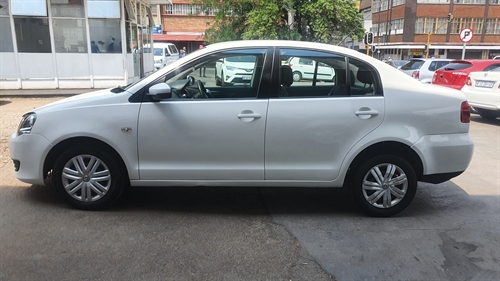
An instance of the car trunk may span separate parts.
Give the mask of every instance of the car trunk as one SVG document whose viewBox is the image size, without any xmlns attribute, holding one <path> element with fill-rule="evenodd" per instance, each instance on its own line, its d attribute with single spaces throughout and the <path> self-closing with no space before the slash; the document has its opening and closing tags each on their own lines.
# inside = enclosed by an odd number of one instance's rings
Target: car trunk
<svg viewBox="0 0 500 281">
<path fill-rule="evenodd" d="M 456 88 L 462 87 L 465 83 L 468 73 L 463 71 L 464 70 L 472 66 L 472 64 L 468 62 L 462 61 L 459 62 L 455 61 L 437 70 L 434 75 L 432 83 L 446 86 Z"/>
</svg>

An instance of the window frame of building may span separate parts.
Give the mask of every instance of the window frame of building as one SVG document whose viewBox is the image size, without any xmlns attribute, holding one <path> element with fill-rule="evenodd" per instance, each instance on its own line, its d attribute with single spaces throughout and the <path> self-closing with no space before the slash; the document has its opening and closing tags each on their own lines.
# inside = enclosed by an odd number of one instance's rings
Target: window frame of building
<svg viewBox="0 0 500 281">
<path fill-rule="evenodd" d="M 393 7 L 405 4 L 406 2 L 406 0 L 393 0 L 392 5 Z"/>
<path fill-rule="evenodd" d="M 447 34 L 448 23 L 447 22 L 447 18 L 417 18 L 415 21 L 415 34 Z M 435 29 L 438 28 L 439 26 L 439 29 Z"/>
<path fill-rule="evenodd" d="M 450 34 L 460 34 L 461 30 L 465 28 L 471 28 L 477 34 L 482 34 L 484 19 L 482 18 L 455 18 L 451 20 L 451 29 Z"/>
<path fill-rule="evenodd" d="M 499 34 L 500 34 L 500 18 L 490 18 L 486 20 L 486 24 L 485 33 L 487 35 L 494 34 L 492 35 Z"/>
<path fill-rule="evenodd" d="M 47 2 L 44 0 L 34 0 L 30 1 L 20 0 L 11 0 L 10 4 L 11 12 L 12 16 L 31 16 L 46 17 L 48 16 L 47 9 Z"/>
<path fill-rule="evenodd" d="M 486 0 L 454 0 L 454 4 L 471 4 L 482 5 L 486 4 Z"/>
<path fill-rule="evenodd" d="M 116 19 L 121 19 L 120 4 L 120 0 L 87 0 L 87 8 L 88 18 Z"/>
<path fill-rule="evenodd" d="M 420 4 L 450 4 L 450 0 L 417 0 L 417 3 Z"/>
<path fill-rule="evenodd" d="M 13 52 L 14 50 L 13 45 L 13 41 L 11 31 L 11 25 L 10 18 L 8 17 L 0 17 L 0 38 L 2 38 L 2 40 L 0 40 L 0 52 Z"/>
</svg>

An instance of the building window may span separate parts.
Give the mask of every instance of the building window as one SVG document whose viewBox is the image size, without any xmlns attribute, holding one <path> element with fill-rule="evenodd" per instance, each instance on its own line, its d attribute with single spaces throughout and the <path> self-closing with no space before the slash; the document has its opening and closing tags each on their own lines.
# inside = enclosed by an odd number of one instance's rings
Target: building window
<svg viewBox="0 0 500 281">
<path fill-rule="evenodd" d="M 165 6 L 165 13 L 167 14 L 180 15 L 189 15 L 204 14 L 202 11 L 202 7 L 201 5 L 181 4 L 168 4 L 166 5 Z M 215 15 L 215 10 L 211 10 L 208 14 L 209 15 Z"/>
<path fill-rule="evenodd" d="M 88 18 L 120 18 L 120 4 L 119 0 L 87 0 Z"/>
<path fill-rule="evenodd" d="M 85 23 L 84 19 L 53 19 L 53 27 L 54 37 L 55 51 L 58 53 L 87 53 L 87 41 Z"/>
<path fill-rule="evenodd" d="M 499 5 L 500 4 L 500 0 L 489 0 L 489 4 L 492 5 Z"/>
<path fill-rule="evenodd" d="M 6 17 L 0 17 L 0 38 L 2 38 L 0 41 L 0 52 L 13 52 L 13 44 L 11 32 L 11 26 L 10 19 Z"/>
<path fill-rule="evenodd" d="M 484 0 L 454 0 L 454 3 L 457 4 L 484 4 L 487 2 Z"/>
<path fill-rule="evenodd" d="M 405 4 L 406 0 L 393 0 L 392 4 L 393 8 L 394 6 L 398 6 L 404 4 Z"/>
<path fill-rule="evenodd" d="M 500 18 L 491 18 L 486 20 L 486 25 L 485 34 L 500 34 Z"/>
<path fill-rule="evenodd" d="M 415 23 L 415 33 L 420 34 L 430 34 L 428 33 L 435 34 L 446 34 L 447 32 L 447 27 L 448 25 L 447 18 L 417 18 L 416 22 Z"/>
<path fill-rule="evenodd" d="M 68 0 L 64 1 L 58 0 L 51 0 L 51 8 L 52 16 L 55 17 L 61 17 L 80 18 L 84 18 L 85 16 L 83 1 L 76 1 Z"/>
<path fill-rule="evenodd" d="M 120 24 L 120 20 L 89 19 L 89 29 L 92 51 L 94 53 L 121 53 L 121 39 Z M 96 48 L 94 47 L 94 43 L 98 47 Z"/>
<path fill-rule="evenodd" d="M 380 9 L 380 11 L 384 11 L 388 10 L 388 4 L 389 0 L 381 0 Z"/>
<path fill-rule="evenodd" d="M 475 33 L 479 33 L 478 34 L 482 33 L 483 25 L 483 19 L 481 18 L 454 18 L 451 23 L 452 27 L 450 33 L 455 34 L 459 34 L 463 28 L 470 28 L 476 31 Z"/>
<path fill-rule="evenodd" d="M 48 18 L 20 17 L 14 18 L 15 30 L 18 52 L 38 53 L 51 53 L 51 46 L 49 26 L 49 22 Z"/>
<path fill-rule="evenodd" d="M 426 4 L 449 4 L 450 2 L 450 0 L 417 0 L 417 3 Z"/>
<path fill-rule="evenodd" d="M 47 16 L 47 10 L 46 1 L 44 0 L 11 0 L 11 7 L 12 15 L 29 16 Z"/>
<path fill-rule="evenodd" d="M 398 19 L 395 19 L 391 21 L 391 30 L 393 30 L 395 34 L 402 33 L 403 33 L 404 25 L 404 19 L 402 18 Z"/>
<path fill-rule="evenodd" d="M 0 15 L 9 15 L 9 4 L 8 0 L 0 0 Z"/>
</svg>

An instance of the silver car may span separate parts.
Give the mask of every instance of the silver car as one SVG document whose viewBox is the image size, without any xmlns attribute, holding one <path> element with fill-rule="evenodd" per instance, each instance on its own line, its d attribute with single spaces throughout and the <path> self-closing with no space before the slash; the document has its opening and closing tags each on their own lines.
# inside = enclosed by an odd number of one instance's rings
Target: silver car
<svg viewBox="0 0 500 281">
<path fill-rule="evenodd" d="M 471 161 L 474 144 L 469 134 L 470 108 L 463 93 L 453 89 L 422 84 L 383 62 L 343 47 L 307 42 L 254 40 L 229 42 L 210 45 L 176 61 L 131 85 L 84 94 L 28 111 L 10 140 L 9 147 L 18 179 L 28 183 L 43 185 L 49 177 L 56 191 L 71 206 L 82 209 L 96 209 L 108 206 L 119 197 L 125 187 L 172 186 L 288 187 L 329 188 L 349 188 L 361 209 L 374 216 L 390 216 L 405 210 L 415 195 L 419 181 L 437 183 L 449 180 L 463 172 Z M 285 63 L 291 57 L 304 58 L 322 63 L 335 71 L 332 81 L 311 80 L 294 82 L 292 68 Z M 215 79 L 217 61 L 241 61 L 243 56 L 248 68 L 246 83 L 217 83 Z M 238 64 L 225 66 L 239 72 Z"/>
<path fill-rule="evenodd" d="M 412 59 L 407 63 L 399 68 L 403 72 L 424 83 L 431 84 L 433 76 L 435 71 L 443 66 L 447 65 L 452 59 L 424 58 L 415 58 L 417 59 Z"/>
</svg>

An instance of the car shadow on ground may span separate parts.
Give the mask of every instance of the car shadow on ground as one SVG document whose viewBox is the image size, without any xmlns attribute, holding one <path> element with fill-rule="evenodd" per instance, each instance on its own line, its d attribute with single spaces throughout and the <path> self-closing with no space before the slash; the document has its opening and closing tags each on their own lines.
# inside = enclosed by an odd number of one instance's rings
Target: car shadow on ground
<svg viewBox="0 0 500 281">
<path fill-rule="evenodd" d="M 0 99 L 0 106 L 8 104 L 12 102 L 13 101 L 2 99 Z"/>
<path fill-rule="evenodd" d="M 344 217 L 355 217 L 366 216 L 355 203 L 348 188 L 283 188 L 279 187 L 261 188 L 237 187 L 134 187 L 126 190 L 119 200 L 109 207 L 100 211 L 105 212 L 118 212 L 122 213 L 145 212 L 168 212 L 194 214 L 252 215 L 257 216 L 288 214 L 326 214 Z M 449 181 L 438 185 L 424 183 L 420 183 L 415 198 L 408 208 L 395 217 L 433 216 L 440 212 L 444 213 L 478 203 L 459 186 Z M 71 210 L 70 206 L 66 205 L 51 186 L 33 185 L 25 190 L 25 199 L 32 204 Z"/>
<path fill-rule="evenodd" d="M 471 121 L 473 121 L 479 123 L 485 124 L 498 125 L 500 126 L 500 118 L 492 119 L 487 119 L 483 118 L 480 116 L 476 114 L 471 114 Z"/>
</svg>

